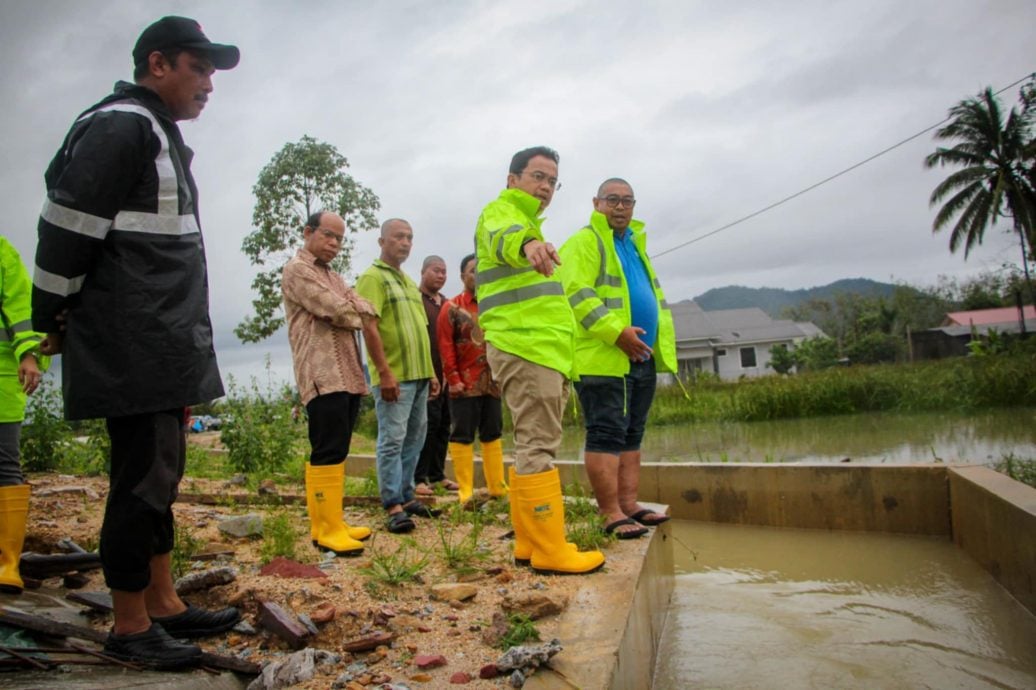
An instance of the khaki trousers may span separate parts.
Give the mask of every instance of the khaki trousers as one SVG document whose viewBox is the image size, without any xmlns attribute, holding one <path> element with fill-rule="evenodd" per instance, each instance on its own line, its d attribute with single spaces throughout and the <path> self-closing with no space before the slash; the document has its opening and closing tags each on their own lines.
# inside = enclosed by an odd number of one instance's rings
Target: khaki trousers
<svg viewBox="0 0 1036 690">
<path fill-rule="evenodd" d="M 515 448 L 515 472 L 522 475 L 542 473 L 550 470 L 562 439 L 562 417 L 569 393 L 569 381 L 559 372 L 498 349 L 487 342 L 487 359 L 494 378 L 500 385 L 503 399 L 510 410 L 514 426 Z"/>
</svg>

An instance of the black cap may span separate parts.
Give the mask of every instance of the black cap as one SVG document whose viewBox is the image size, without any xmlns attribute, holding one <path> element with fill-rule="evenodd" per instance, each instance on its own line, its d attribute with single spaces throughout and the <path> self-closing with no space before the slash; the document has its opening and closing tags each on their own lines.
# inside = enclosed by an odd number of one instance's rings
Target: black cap
<svg viewBox="0 0 1036 690">
<path fill-rule="evenodd" d="M 208 58 L 216 69 L 225 70 L 235 67 L 238 63 L 240 56 L 239 50 L 236 46 L 213 43 L 206 37 L 197 21 L 186 17 L 168 16 L 153 23 L 142 32 L 133 50 L 132 54 L 135 66 L 146 61 L 152 52 L 175 48 L 187 49 L 201 54 Z"/>
</svg>

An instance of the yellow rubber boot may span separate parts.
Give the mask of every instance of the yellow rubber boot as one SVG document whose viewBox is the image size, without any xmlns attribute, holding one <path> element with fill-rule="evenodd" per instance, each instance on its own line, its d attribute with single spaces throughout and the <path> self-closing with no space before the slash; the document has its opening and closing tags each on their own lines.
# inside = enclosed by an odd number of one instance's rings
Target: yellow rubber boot
<svg viewBox="0 0 1036 690">
<path fill-rule="evenodd" d="M 0 591 L 11 593 L 20 593 L 25 585 L 19 573 L 19 562 L 24 541 L 30 494 L 30 486 L 26 484 L 0 487 Z"/>
<path fill-rule="evenodd" d="M 494 497 L 499 497 L 507 494 L 508 488 L 504 480 L 504 467 L 502 445 L 501 439 L 482 443 L 482 462 L 484 475 L 489 494 Z"/>
<path fill-rule="evenodd" d="M 514 474 L 511 489 L 511 499 L 519 516 L 519 521 L 531 546 L 531 566 L 537 572 L 547 574 L 589 574 L 600 568 L 605 562 L 605 556 L 599 551 L 580 552 L 565 540 L 564 504 L 558 470 L 554 468 L 546 472 L 528 475 Z"/>
<path fill-rule="evenodd" d="M 314 546 L 317 546 L 318 534 L 317 528 L 318 522 L 314 517 L 313 492 L 309 490 L 310 483 L 311 463 L 305 463 L 305 480 L 307 489 L 306 493 L 307 505 L 307 513 L 310 517 L 311 531 L 311 536 Z M 343 519 L 343 523 L 351 538 L 359 541 L 363 541 L 369 538 L 371 534 L 370 528 L 362 526 L 351 526 Z M 344 479 L 344 463 L 342 463 L 343 473 Z"/>
<path fill-rule="evenodd" d="M 474 487 L 474 455 L 473 444 L 465 444 L 449 442 L 449 452 L 452 460 L 455 477 L 459 486 L 458 493 L 461 505 L 465 504 L 472 496 Z"/>
<path fill-rule="evenodd" d="M 513 492 L 510 498 L 510 514 L 512 525 L 514 532 L 514 561 L 516 565 L 529 566 L 532 552 L 532 546 L 526 535 L 519 511 L 516 509 L 517 501 Z M 509 476 L 511 487 L 515 485 L 516 470 L 513 466 L 509 468 Z"/>
<path fill-rule="evenodd" d="M 315 545 L 320 548 L 332 551 L 339 556 L 357 556 L 363 552 L 364 544 L 350 536 L 348 528 L 342 517 L 344 463 L 339 463 L 334 465 L 318 466 L 310 466 L 307 484 L 307 498 L 313 509 L 310 519 L 316 533 Z"/>
</svg>

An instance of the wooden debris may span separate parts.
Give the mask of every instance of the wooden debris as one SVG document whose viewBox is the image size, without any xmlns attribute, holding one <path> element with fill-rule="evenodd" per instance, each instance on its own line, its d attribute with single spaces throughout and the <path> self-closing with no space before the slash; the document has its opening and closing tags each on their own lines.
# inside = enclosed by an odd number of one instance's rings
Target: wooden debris
<svg viewBox="0 0 1036 690">
<path fill-rule="evenodd" d="M 21 555 L 19 566 L 21 573 L 35 579 L 45 579 L 49 577 L 62 576 L 70 572 L 95 570 L 101 567 L 100 556 L 96 553 L 46 554 L 28 552 Z"/>
<path fill-rule="evenodd" d="M 308 640 L 311 636 L 309 632 L 294 615 L 286 611 L 279 605 L 273 602 L 265 601 L 259 601 L 258 624 L 286 642 L 294 649 L 301 649 L 306 646 Z"/>
<path fill-rule="evenodd" d="M 108 613 L 113 610 L 111 594 L 106 591 L 87 591 L 85 592 L 71 592 L 67 594 L 65 598 L 72 602 L 86 606 L 91 609 L 99 612 Z"/>
<path fill-rule="evenodd" d="M 367 651 L 375 649 L 381 645 L 386 645 L 394 639 L 394 634 L 387 632 L 378 632 L 373 635 L 342 644 L 340 647 L 341 651 L 353 653 Z"/>
</svg>

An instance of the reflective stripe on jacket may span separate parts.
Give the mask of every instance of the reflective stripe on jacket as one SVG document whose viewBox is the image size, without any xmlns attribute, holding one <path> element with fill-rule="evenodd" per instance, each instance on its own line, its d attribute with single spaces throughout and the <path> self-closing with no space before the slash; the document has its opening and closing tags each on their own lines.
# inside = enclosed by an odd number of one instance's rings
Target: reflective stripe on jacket
<svg viewBox="0 0 1036 690">
<path fill-rule="evenodd" d="M 577 323 L 575 364 L 577 375 L 623 376 L 630 371 L 629 357 L 614 344 L 622 331 L 631 325 L 630 297 L 621 263 L 614 245 L 613 232 L 603 214 L 593 211 L 589 225 L 576 232 L 560 249 L 562 264 L 559 270 Z M 660 284 L 646 253 L 646 235 L 642 221 L 632 220 L 630 226 L 633 242 L 651 280 L 658 307 L 659 326 L 657 342 L 652 344 L 657 372 L 676 372 L 676 351 L 673 319 Z"/>
<path fill-rule="evenodd" d="M 0 423 L 23 421 L 25 414 L 26 397 L 18 380 L 18 370 L 22 357 L 38 348 L 43 335 L 31 329 L 31 279 L 17 251 L 6 238 L 0 236 Z M 45 370 L 48 359 L 36 353 L 39 369 Z"/>
<path fill-rule="evenodd" d="M 532 239 L 544 241 L 540 227 L 543 220 L 537 217 L 540 201 L 520 189 L 506 189 L 482 211 L 477 224 L 475 238 L 478 265 L 477 280 L 477 295 L 479 306 L 479 323 L 485 334 L 486 341 L 503 351 L 571 376 L 573 371 L 573 341 L 575 326 L 563 287 L 557 275 L 546 277 L 535 271 L 521 252 L 522 244 Z"/>
</svg>

